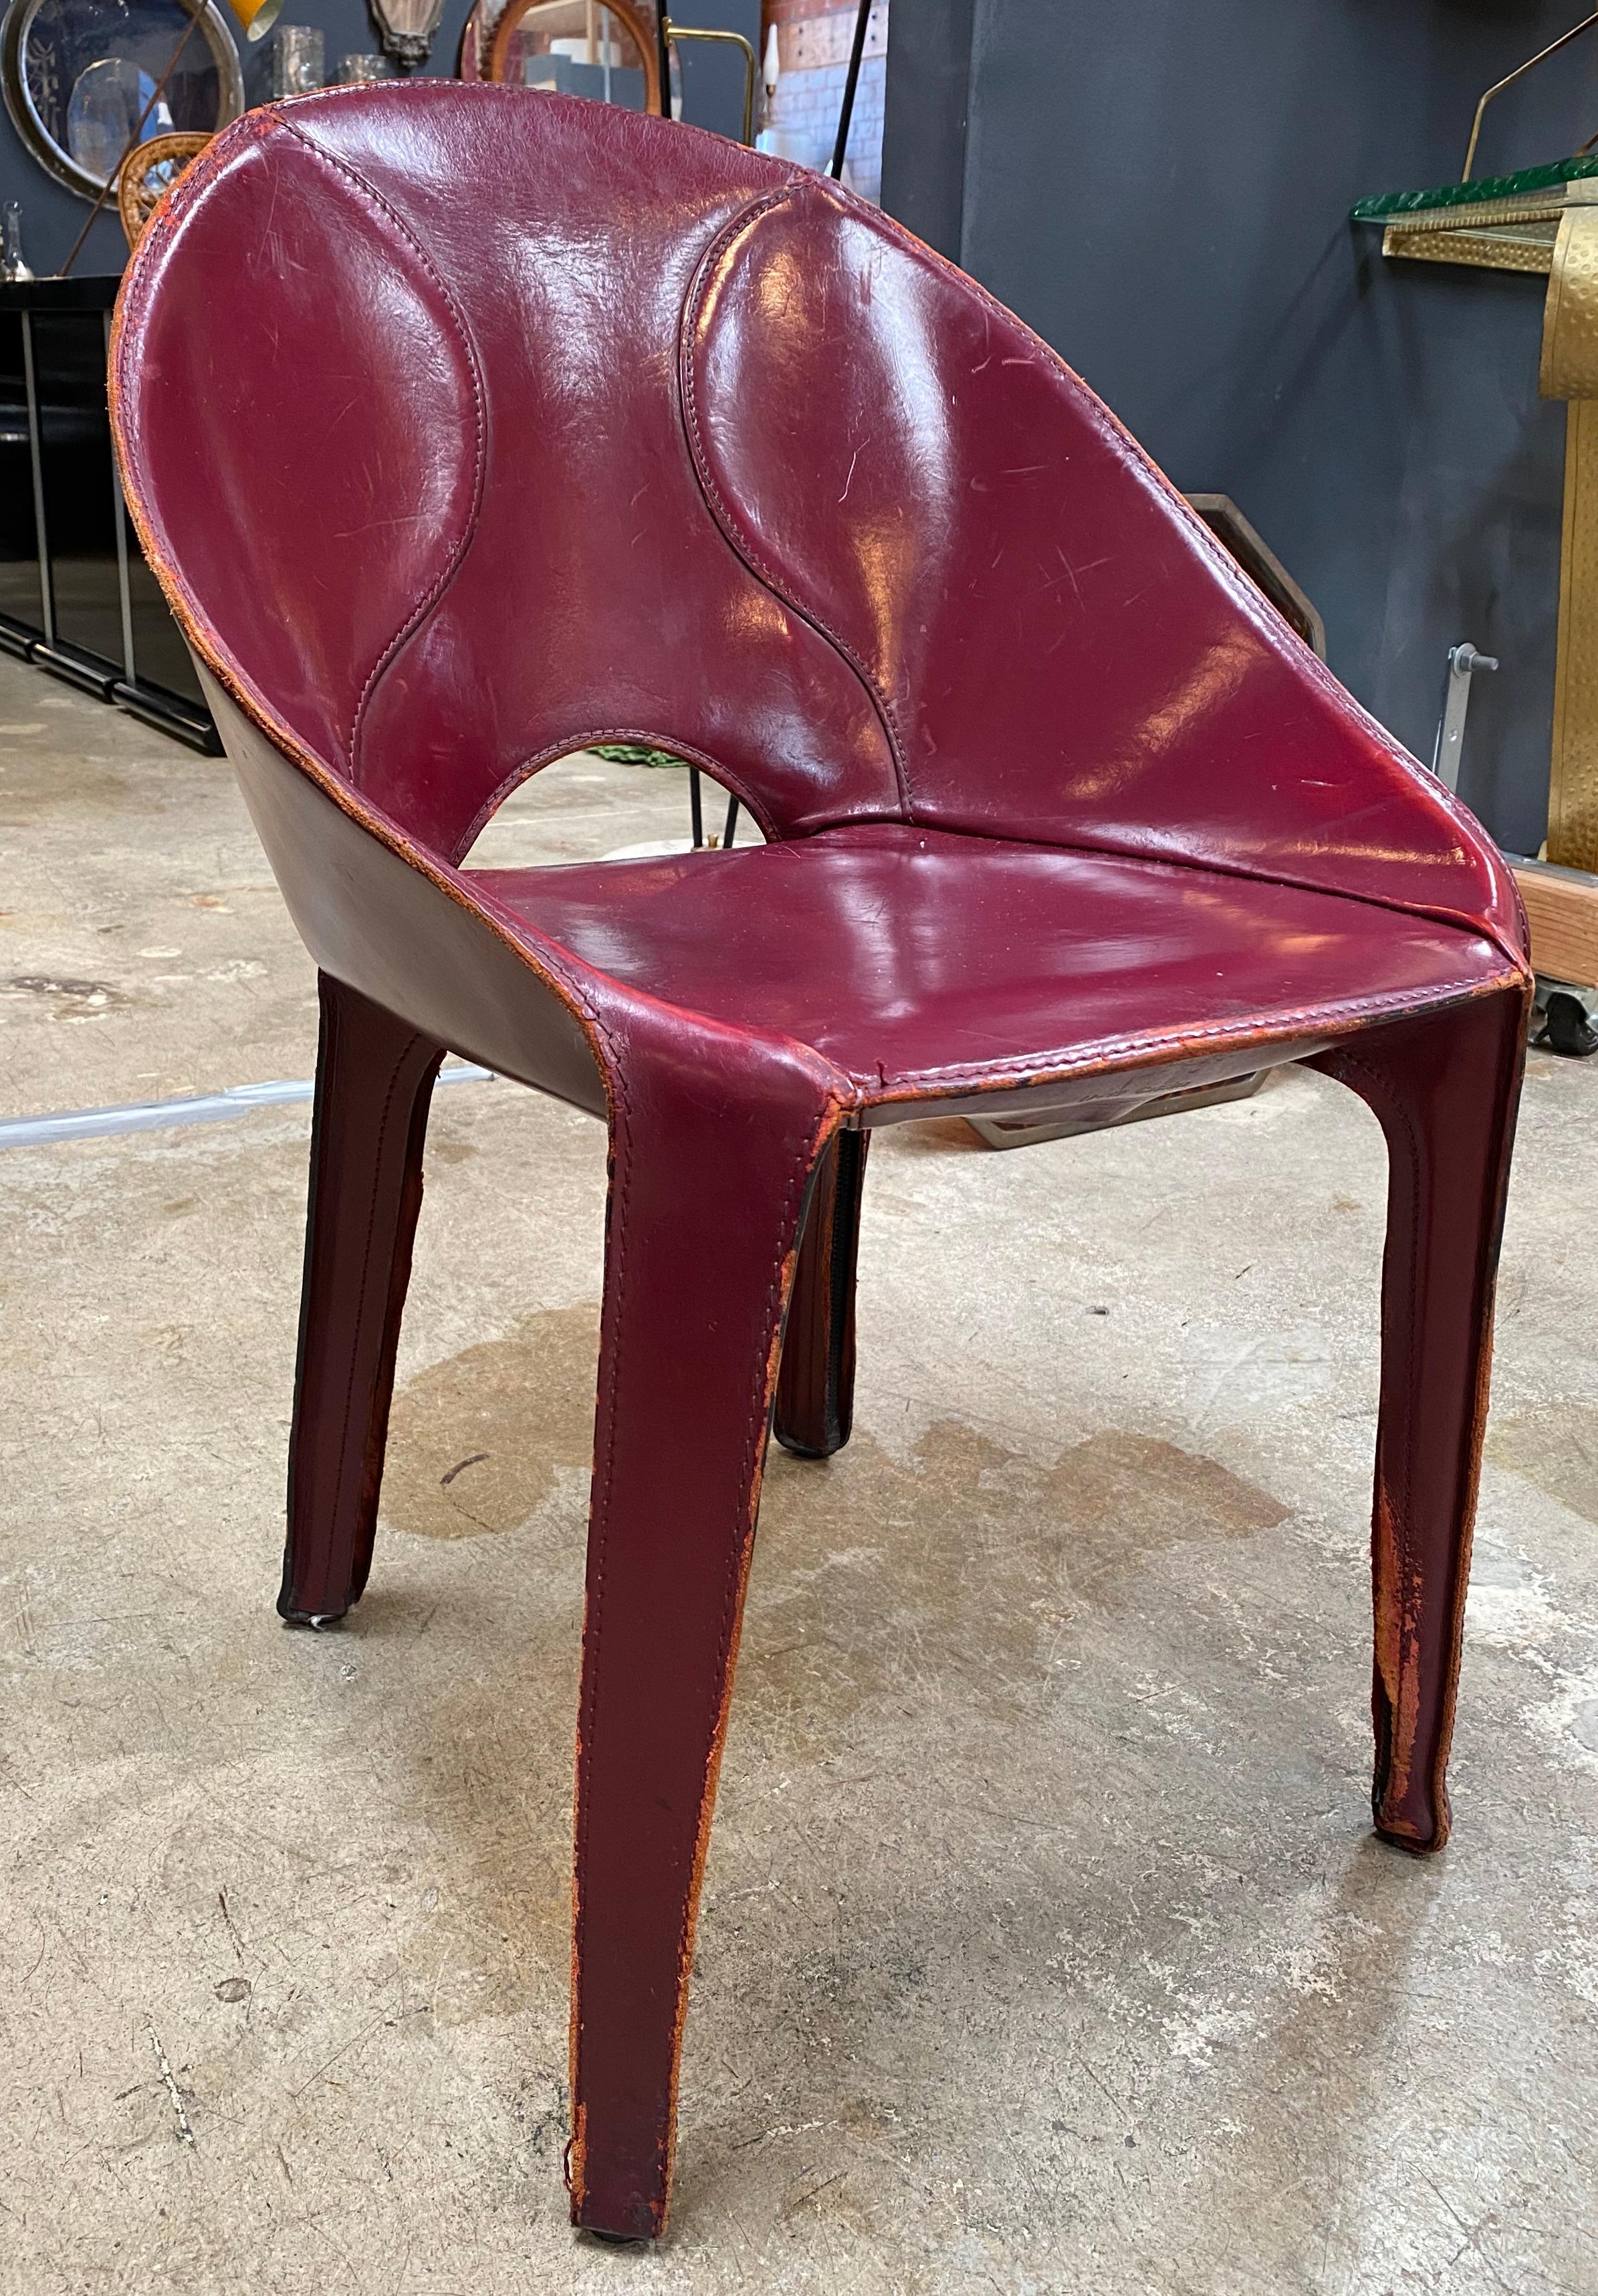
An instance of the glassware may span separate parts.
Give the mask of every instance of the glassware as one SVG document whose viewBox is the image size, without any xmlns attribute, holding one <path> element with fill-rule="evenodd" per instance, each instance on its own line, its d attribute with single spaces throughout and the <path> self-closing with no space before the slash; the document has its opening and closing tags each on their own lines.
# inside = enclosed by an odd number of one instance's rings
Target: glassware
<svg viewBox="0 0 1598 2296">
<path fill-rule="evenodd" d="M 67 146 L 72 159 L 90 176 L 102 183 L 112 177 L 135 132 L 143 139 L 174 132 L 174 119 L 167 102 L 156 99 L 157 80 L 127 56 L 115 55 L 94 62 L 83 71 L 73 86 L 67 111 Z"/>
<path fill-rule="evenodd" d="M 20 232 L 20 210 L 18 202 L 9 201 L 4 204 L 0 224 L 0 279 L 9 283 L 31 281 L 34 275 L 22 253 Z"/>
<path fill-rule="evenodd" d="M 386 59 L 379 53 L 351 53 L 340 57 L 339 76 L 340 83 L 345 85 L 365 85 L 379 82 L 391 76 Z"/>
<path fill-rule="evenodd" d="M 325 85 L 325 38 L 322 29 L 297 24 L 280 23 L 276 32 L 272 70 L 272 90 L 275 100 L 315 91 Z"/>
</svg>

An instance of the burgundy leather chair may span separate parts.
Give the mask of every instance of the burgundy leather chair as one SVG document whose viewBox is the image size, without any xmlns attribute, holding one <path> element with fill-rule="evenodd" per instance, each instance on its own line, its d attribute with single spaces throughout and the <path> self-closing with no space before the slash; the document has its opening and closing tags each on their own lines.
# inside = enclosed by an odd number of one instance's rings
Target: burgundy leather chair
<svg viewBox="0 0 1598 2296">
<path fill-rule="evenodd" d="M 1376 1826 L 1405 1849 L 1438 1848 L 1487 1371 L 1492 1290 L 1528 1003 L 1525 935 L 1512 880 L 1475 822 L 1361 710 L 1278 619 L 1089 390 L 1007 311 L 890 221 L 815 176 L 654 119 L 498 87 L 428 83 L 323 95 L 247 115 L 194 162 L 147 230 L 124 284 L 112 366 L 117 433 L 134 516 L 192 645 L 272 866 L 322 976 L 322 1023 L 283 1615 L 318 1625 L 345 1613 L 367 1579 L 431 1081 L 448 1046 L 608 1120 L 611 1169 L 578 1738 L 570 2172 L 574 2220 L 614 2236 L 662 2226 L 692 1939 L 767 1435 L 821 1456 L 848 1439 L 856 1218 L 870 1130 L 947 1111 L 1118 1107 L 1273 1062 L 1315 1063 L 1368 1100 L 1385 1128 L 1391 1166 L 1374 1523 Z M 472 871 L 462 860 L 506 793 L 552 758 L 598 741 L 657 742 L 709 769 L 759 821 L 765 847 L 605 865 Z"/>
</svg>

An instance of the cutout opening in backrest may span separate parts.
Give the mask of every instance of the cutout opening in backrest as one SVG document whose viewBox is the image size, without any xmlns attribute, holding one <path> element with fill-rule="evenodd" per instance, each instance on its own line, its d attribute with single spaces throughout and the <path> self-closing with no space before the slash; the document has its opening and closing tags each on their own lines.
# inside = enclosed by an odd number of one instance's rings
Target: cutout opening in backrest
<svg viewBox="0 0 1598 2296">
<path fill-rule="evenodd" d="M 668 751 L 636 743 L 616 743 L 573 750 L 550 762 L 512 789 L 480 830 L 460 866 L 495 870 L 561 866 L 689 850 L 693 841 L 690 767 Z M 707 849 L 721 849 L 734 792 L 702 767 L 699 769 L 702 837 Z M 733 824 L 733 845 L 746 847 L 765 841 L 758 824 L 740 800 Z"/>
</svg>

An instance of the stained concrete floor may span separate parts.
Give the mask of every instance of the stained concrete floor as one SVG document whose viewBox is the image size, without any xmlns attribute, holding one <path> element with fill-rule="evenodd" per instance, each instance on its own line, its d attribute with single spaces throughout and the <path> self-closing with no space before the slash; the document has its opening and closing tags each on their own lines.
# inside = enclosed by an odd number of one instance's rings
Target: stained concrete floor
<svg viewBox="0 0 1598 2296">
<path fill-rule="evenodd" d="M 656 2252 L 605 2251 L 570 2234 L 564 2200 L 569 1799 L 605 1154 L 597 1125 L 501 1083 L 438 1095 L 373 1590 L 343 1632 L 289 1635 L 274 1619 L 303 1205 L 307 1112 L 0 1154 L 1 1538 L 0 2290 L 23 2296 L 772 2290 L 912 2296 L 1092 2289 L 1096 2296 L 1540 2296 L 1598 2291 L 1598 1464 L 1594 1458 L 1598 1069 L 1532 1056 L 1511 1212 L 1446 1853 L 1416 1865 L 1369 1837 L 1365 1563 L 1384 1168 L 1374 1123 L 1330 1082 L 1291 1071 L 1250 1103 L 1083 1141 L 996 1155 L 949 1125 L 882 1136 L 873 1151 L 863 1259 L 858 1434 L 828 1465 L 774 1459 L 762 1519 L 688 2022 L 675 2226 Z M 0 1114 L 310 1073 L 314 988 L 224 767 L 0 660 Z M 507 855 L 588 853 L 682 825 L 676 777 L 566 766 L 495 832 Z"/>
</svg>

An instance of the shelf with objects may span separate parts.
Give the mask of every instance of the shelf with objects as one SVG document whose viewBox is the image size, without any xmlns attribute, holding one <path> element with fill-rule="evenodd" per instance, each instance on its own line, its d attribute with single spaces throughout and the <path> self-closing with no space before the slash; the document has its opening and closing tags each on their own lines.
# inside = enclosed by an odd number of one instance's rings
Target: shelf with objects
<svg viewBox="0 0 1598 2296">
<path fill-rule="evenodd" d="M 1540 395 L 1568 404 L 1555 685 L 1547 837 L 1539 857 L 1510 856 L 1529 922 L 1543 1041 L 1554 1051 L 1584 1056 L 1598 1050 L 1598 153 L 1589 148 L 1565 159 L 1497 176 L 1474 179 L 1471 173 L 1484 112 L 1500 91 L 1598 24 L 1596 11 L 1485 92 L 1477 108 L 1459 183 L 1367 198 L 1350 211 L 1354 224 L 1381 230 L 1384 258 L 1521 274 L 1546 280 L 1539 375 Z M 1455 788 L 1472 672 L 1497 667 L 1466 644 L 1451 649 L 1434 768 Z"/>
</svg>

